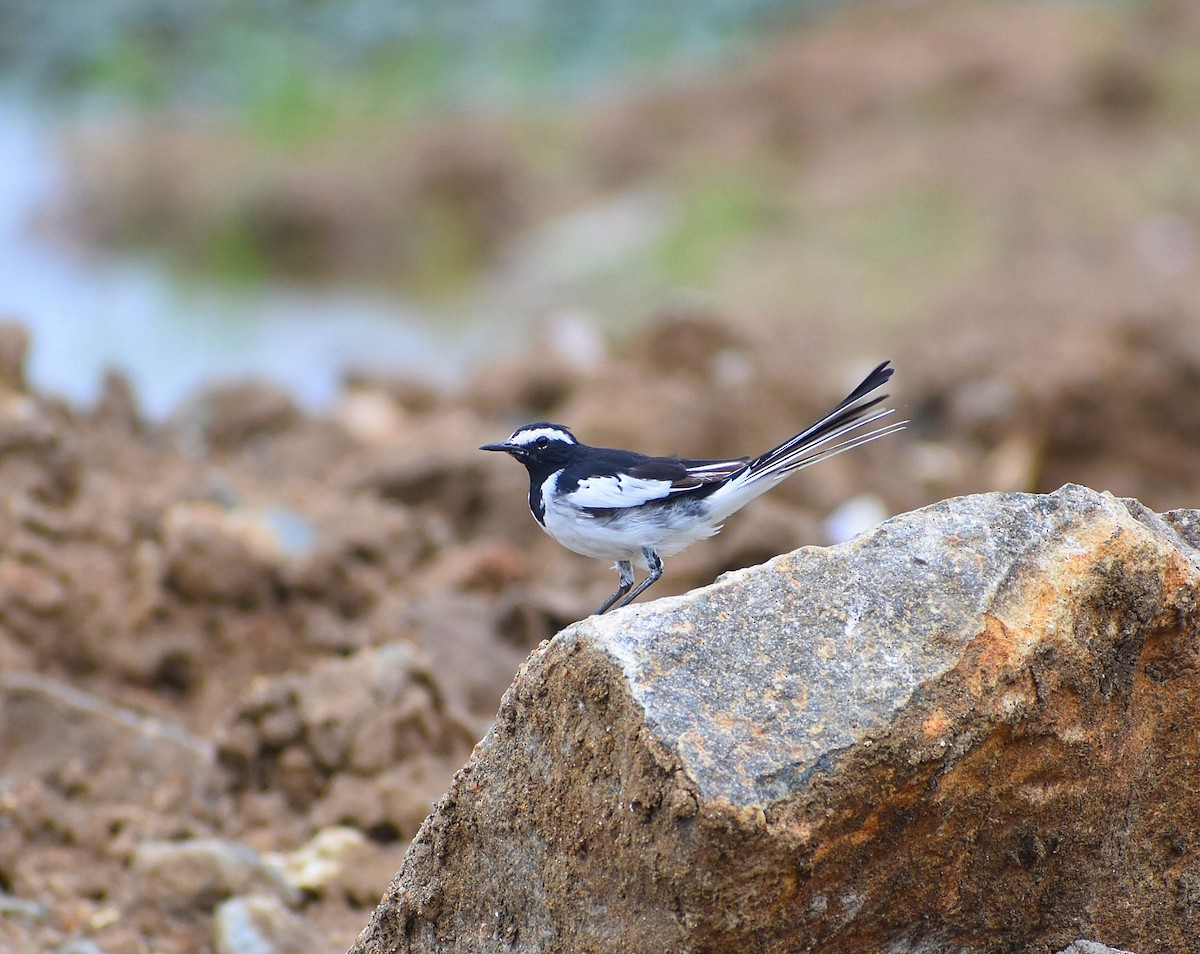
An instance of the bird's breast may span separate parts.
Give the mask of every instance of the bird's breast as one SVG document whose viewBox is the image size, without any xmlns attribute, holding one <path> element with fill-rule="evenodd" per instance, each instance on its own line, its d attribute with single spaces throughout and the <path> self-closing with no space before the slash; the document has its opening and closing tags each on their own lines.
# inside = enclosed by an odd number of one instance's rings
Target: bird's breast
<svg viewBox="0 0 1200 954">
<path fill-rule="evenodd" d="M 563 497 L 547 497 L 542 524 L 547 533 L 566 548 L 589 557 L 610 560 L 629 560 L 641 564 L 643 549 L 650 549 L 662 556 L 674 555 L 695 542 L 714 535 L 720 528 L 707 518 L 707 508 L 702 500 L 677 499 L 599 512 L 583 510 L 567 502 Z"/>
</svg>

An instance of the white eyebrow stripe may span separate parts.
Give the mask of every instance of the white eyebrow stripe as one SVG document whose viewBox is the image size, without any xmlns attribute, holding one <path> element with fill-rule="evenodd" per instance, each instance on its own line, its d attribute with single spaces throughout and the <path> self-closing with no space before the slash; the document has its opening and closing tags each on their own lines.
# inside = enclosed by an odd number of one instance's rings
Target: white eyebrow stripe
<svg viewBox="0 0 1200 954">
<path fill-rule="evenodd" d="M 566 495 L 568 502 L 578 507 L 606 509 L 635 507 L 650 501 L 664 498 L 670 495 L 673 484 L 669 481 L 635 478 L 628 475 L 594 476 L 581 480 L 577 488 Z"/>
<path fill-rule="evenodd" d="M 530 444 L 542 437 L 568 444 L 576 444 L 577 442 L 571 434 L 558 428 L 546 427 L 529 429 L 518 429 L 510 438 L 510 442 L 522 446 Z"/>
</svg>

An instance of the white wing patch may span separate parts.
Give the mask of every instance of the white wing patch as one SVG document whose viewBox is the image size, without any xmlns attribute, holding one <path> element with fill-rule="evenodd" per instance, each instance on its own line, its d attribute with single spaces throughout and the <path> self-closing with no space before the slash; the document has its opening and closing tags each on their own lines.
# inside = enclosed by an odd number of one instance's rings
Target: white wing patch
<svg viewBox="0 0 1200 954">
<path fill-rule="evenodd" d="M 613 509 L 636 507 L 649 501 L 662 499 L 670 495 L 672 488 L 671 481 L 642 479 L 623 475 L 613 476 L 595 476 L 580 481 L 578 487 L 565 496 L 571 505 L 582 508 Z"/>
<path fill-rule="evenodd" d="M 714 482 L 729 476 L 743 469 L 747 463 L 747 459 L 740 458 L 724 461 L 718 461 L 702 464 L 694 464 L 687 466 L 688 475 L 703 483 Z"/>
</svg>

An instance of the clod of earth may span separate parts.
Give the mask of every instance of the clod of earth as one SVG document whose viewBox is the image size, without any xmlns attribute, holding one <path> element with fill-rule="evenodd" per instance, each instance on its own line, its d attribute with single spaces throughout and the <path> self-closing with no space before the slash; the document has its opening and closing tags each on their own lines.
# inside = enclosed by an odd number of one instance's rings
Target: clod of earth
<svg viewBox="0 0 1200 954">
<path fill-rule="evenodd" d="M 1189 949 L 1198 935 L 1200 912 L 1190 900 L 1200 849 L 1193 822 L 1200 805 L 1196 701 L 1200 684 L 1200 511 L 1154 514 L 1138 503 L 1070 485 L 1051 495 L 995 494 L 958 498 L 895 518 L 847 545 L 799 550 L 695 592 L 575 624 L 536 650 L 504 697 L 496 722 L 425 823 L 353 952 L 493 951 L 568 952 L 655 951 L 746 952 L 1061 950 L 1083 937 L 1138 951 Z"/>
</svg>

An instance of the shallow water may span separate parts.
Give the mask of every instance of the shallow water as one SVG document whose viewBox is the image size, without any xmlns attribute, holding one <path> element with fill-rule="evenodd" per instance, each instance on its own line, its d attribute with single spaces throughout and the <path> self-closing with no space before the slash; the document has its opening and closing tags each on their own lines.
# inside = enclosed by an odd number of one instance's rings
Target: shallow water
<svg viewBox="0 0 1200 954">
<path fill-rule="evenodd" d="M 28 370 L 33 385 L 85 404 L 94 398 L 105 369 L 116 368 L 128 376 L 147 415 L 161 419 L 199 385 L 222 379 L 264 378 L 289 388 L 306 407 L 317 411 L 328 405 L 347 369 L 410 372 L 441 383 L 451 383 L 490 347 L 487 332 L 477 327 L 439 327 L 432 316 L 399 299 L 347 289 L 314 289 L 272 284 L 241 290 L 179 277 L 149 257 L 136 258 L 92 255 L 40 235 L 34 222 L 63 187 L 63 168 L 56 155 L 54 130 L 19 102 L 0 100 L 0 317 L 22 321 L 34 335 Z"/>
</svg>

